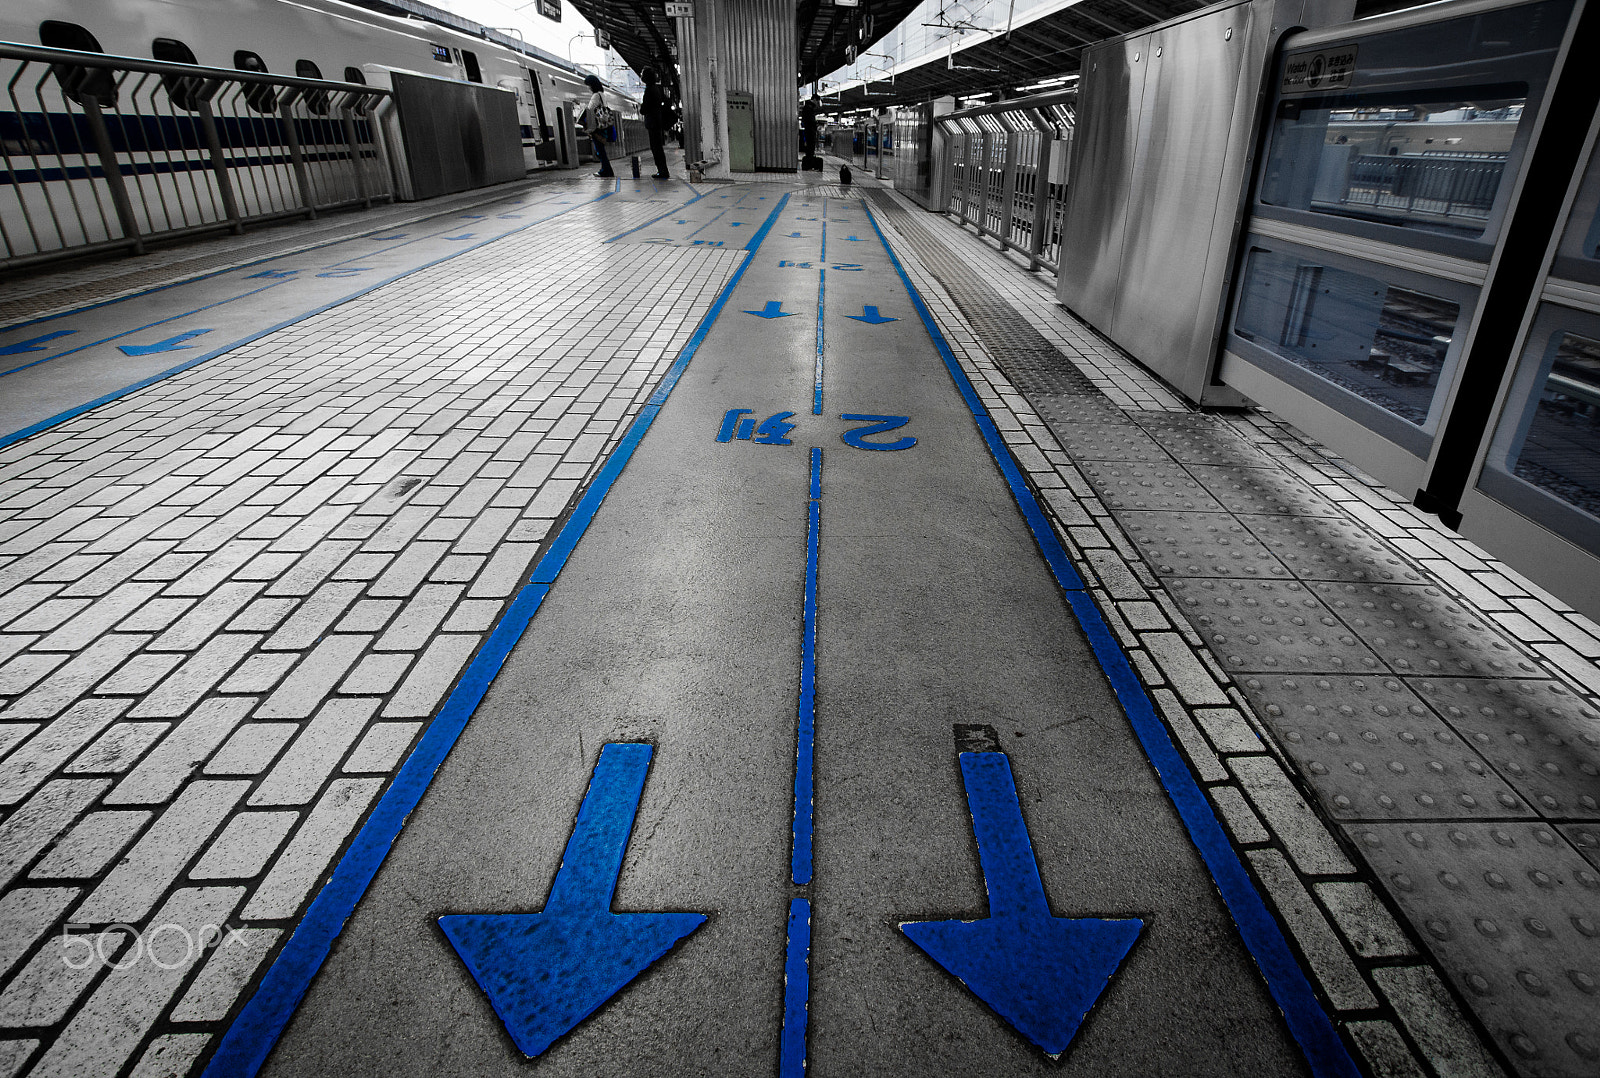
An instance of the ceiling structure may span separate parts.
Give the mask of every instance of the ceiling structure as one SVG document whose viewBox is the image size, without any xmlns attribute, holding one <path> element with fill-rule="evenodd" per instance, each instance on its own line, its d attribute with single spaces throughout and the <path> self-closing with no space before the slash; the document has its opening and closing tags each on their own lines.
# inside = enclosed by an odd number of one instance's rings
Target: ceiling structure
<svg viewBox="0 0 1600 1078">
<path fill-rule="evenodd" d="M 1203 0 L 1082 0 L 1070 6 L 958 50 L 950 60 L 942 55 L 907 71 L 828 97 L 827 112 L 914 103 L 940 96 L 988 95 L 991 100 L 1012 96 L 1040 82 L 1077 74 L 1084 48 L 1207 6 Z M 852 45 L 865 55 L 917 7 L 921 0 L 860 0 L 860 7 L 835 6 L 834 0 L 797 0 L 797 79 L 803 87 L 846 66 Z M 580 14 L 611 38 L 611 46 L 635 72 L 652 65 L 669 71 L 675 43 L 675 20 L 666 17 L 663 0 L 569 0 Z M 443 22 L 540 56 L 567 68 L 575 65 L 417 0 L 352 0 L 367 7 Z M 1361 18 L 1410 5 L 1415 0 L 1356 0 L 1354 17 Z"/>
<path fill-rule="evenodd" d="M 1206 6 L 1201 0 L 1085 0 L 999 34 L 969 34 L 969 38 L 983 36 L 982 41 L 957 49 L 952 57 L 941 55 L 913 69 L 828 97 L 829 110 L 909 104 L 947 95 L 960 97 L 973 95 L 1014 96 L 1022 87 L 1078 73 L 1083 49 Z"/>
<path fill-rule="evenodd" d="M 955 69 L 948 69 L 944 57 L 882 82 L 844 92 L 836 105 L 830 96 L 828 108 L 902 104 L 948 94 L 1012 91 L 1021 86 L 1077 72 L 1080 52 L 1086 45 L 1121 35 L 1204 6 L 1200 0 L 1082 0 L 1077 4 L 955 52 Z M 797 80 L 804 86 L 845 66 L 851 58 L 846 51 L 853 46 L 865 54 L 916 8 L 921 0 L 863 0 L 860 7 L 838 7 L 829 0 L 797 0 Z M 613 47 L 634 70 L 663 62 L 675 32 L 660 0 L 570 0 L 584 18 L 610 35 Z"/>
</svg>

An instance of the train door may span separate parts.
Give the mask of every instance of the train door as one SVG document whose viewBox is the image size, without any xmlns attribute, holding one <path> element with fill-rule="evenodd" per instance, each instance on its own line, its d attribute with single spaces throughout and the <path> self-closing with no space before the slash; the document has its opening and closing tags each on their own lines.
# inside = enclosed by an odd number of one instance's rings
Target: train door
<svg viewBox="0 0 1600 1078">
<path fill-rule="evenodd" d="M 513 77 L 502 77 L 496 80 L 497 88 L 511 92 L 515 96 L 524 167 L 530 169 L 538 166 L 536 130 L 533 124 L 533 116 L 529 104 L 527 83 L 524 79 Z"/>
<path fill-rule="evenodd" d="M 563 167 L 574 167 L 578 164 L 577 151 L 570 103 L 564 103 L 556 107 L 556 139 L 559 164 Z"/>
<path fill-rule="evenodd" d="M 558 158 L 553 139 L 554 132 L 547 119 L 538 73 L 531 69 L 526 69 L 526 77 L 531 90 L 536 123 L 535 138 L 540 163 L 554 163 Z"/>
</svg>

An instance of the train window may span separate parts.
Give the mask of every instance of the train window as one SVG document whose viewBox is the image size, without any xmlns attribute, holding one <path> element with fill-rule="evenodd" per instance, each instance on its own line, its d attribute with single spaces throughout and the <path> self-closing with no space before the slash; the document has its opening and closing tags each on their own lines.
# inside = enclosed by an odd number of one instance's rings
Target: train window
<svg viewBox="0 0 1600 1078">
<path fill-rule="evenodd" d="M 477 58 L 473 52 L 461 49 L 461 55 L 469 81 L 480 83 L 483 81 Z"/>
<path fill-rule="evenodd" d="M 1394 271 L 1307 250 L 1269 249 L 1257 244 L 1249 250 L 1233 331 L 1238 337 L 1360 398 L 1415 427 L 1428 429 L 1434 417 L 1434 402 L 1440 386 L 1449 384 L 1454 352 L 1451 347 L 1461 323 L 1462 305 L 1459 299 L 1435 293 L 1449 287 L 1422 279 L 1415 281 Z"/>
<path fill-rule="evenodd" d="M 63 64 L 54 64 L 51 68 L 52 74 L 70 99 L 82 105 L 86 98 L 95 100 L 100 106 L 114 106 L 117 99 L 117 89 L 113 70 L 105 68 L 92 68 Z M 103 53 L 104 49 L 90 31 L 80 25 L 46 19 L 39 27 L 40 44 L 45 47 L 83 52 Z"/>
<path fill-rule="evenodd" d="M 326 115 L 329 110 L 329 96 L 326 91 L 316 90 L 303 91 L 303 97 L 310 112 L 317 115 Z M 296 61 L 295 71 L 296 77 L 321 80 L 323 77 L 317 64 L 309 60 L 301 59 Z"/>
<path fill-rule="evenodd" d="M 278 96 L 276 88 L 267 84 L 252 83 L 245 86 L 244 97 L 249 106 L 255 111 L 269 114 L 277 111 L 277 102 Z M 239 70 L 251 72 L 268 73 L 268 67 L 258 54 L 240 49 L 234 53 L 234 67 Z"/>
<path fill-rule="evenodd" d="M 164 74 L 162 78 L 163 87 L 174 106 L 189 111 L 197 111 L 203 79 L 192 77 Z M 159 61 L 194 65 L 198 62 L 192 50 L 184 43 L 175 39 L 157 38 L 152 41 L 152 57 Z"/>
<path fill-rule="evenodd" d="M 1593 552 L 1600 552 L 1600 316 L 1546 303 L 1540 307 L 1518 368 L 1516 380 L 1478 486 L 1486 493 Z"/>
<path fill-rule="evenodd" d="M 1351 95 L 1303 101 L 1283 101 L 1273 121 L 1272 146 L 1262 182 L 1261 201 L 1270 205 L 1476 239 L 1487 227 L 1528 101 L 1528 86 L 1524 84 L 1485 87 L 1483 94 L 1458 94 L 1447 100 L 1425 100 L 1436 95 Z"/>
<path fill-rule="evenodd" d="M 1572 0 L 1540 0 L 1418 24 L 1361 32 L 1356 22 L 1347 40 L 1287 50 L 1278 63 L 1275 102 L 1266 122 L 1269 138 L 1257 195 L 1266 215 L 1321 228 L 1482 260 L 1489 258 L 1568 24 Z"/>
<path fill-rule="evenodd" d="M 1590 157 L 1562 235 L 1557 259 L 1551 271 L 1554 277 L 1585 282 L 1592 286 L 1600 286 L 1600 151 Z"/>
<path fill-rule="evenodd" d="M 366 81 L 362 69 L 348 65 L 344 70 L 344 82 L 365 85 Z"/>
</svg>

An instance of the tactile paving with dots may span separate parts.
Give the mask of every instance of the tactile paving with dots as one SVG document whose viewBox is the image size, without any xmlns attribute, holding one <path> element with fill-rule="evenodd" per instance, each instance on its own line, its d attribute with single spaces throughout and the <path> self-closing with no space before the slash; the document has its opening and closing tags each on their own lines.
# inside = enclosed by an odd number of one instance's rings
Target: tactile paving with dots
<svg viewBox="0 0 1600 1078">
<path fill-rule="evenodd" d="M 1298 582 L 1192 579 L 1172 579 L 1166 584 L 1219 662 L 1230 671 L 1278 673 L 1383 673 L 1381 661 L 1343 625 L 1330 609 Z"/>
<path fill-rule="evenodd" d="M 1600 819 L 1600 714 L 1559 682 L 1544 680 L 1487 680 L 1471 678 L 1412 678 L 1406 683 L 1484 756 L 1543 816 Z"/>
<path fill-rule="evenodd" d="M 1271 461 L 1234 432 L 1222 426 L 1216 420 L 1202 414 L 1139 411 L 1127 413 L 1131 419 L 1153 435 L 1165 449 L 1182 463 L 1189 464 L 1272 467 Z"/>
<path fill-rule="evenodd" d="M 1157 574 L 1164 577 L 1226 577 L 1260 579 L 1289 579 L 1291 573 L 1247 528 L 1230 515 L 1215 513 L 1123 511 L 1116 518 Z"/>
<path fill-rule="evenodd" d="M 1327 516 L 1339 515 L 1341 511 L 1299 478 L 1274 468 L 1262 467 L 1206 465 L 1188 465 L 1187 469 L 1228 511 L 1241 514 L 1281 514 Z"/>
<path fill-rule="evenodd" d="M 1557 828 L 1579 851 L 1592 864 L 1600 869 L 1600 828 L 1590 824 L 1562 825 Z"/>
<path fill-rule="evenodd" d="M 1483 817 L 1532 816 L 1532 811 L 1476 751 L 1395 677 L 1285 676 L 1259 675 L 1243 679 L 1243 689 L 1278 736 L 1283 747 L 1299 765 L 1332 817 L 1343 820 L 1445 819 Z"/>
<path fill-rule="evenodd" d="M 1081 470 L 1108 508 L 1115 510 L 1154 510 L 1223 513 L 1224 507 L 1177 463 L 1168 460 L 1140 462 L 1083 461 L 1080 465 Z"/>
<path fill-rule="evenodd" d="M 1362 528 L 1348 521 L 1309 516 L 1255 515 L 1245 521 L 1249 528 L 1299 579 L 1421 583 L 1426 579 L 1420 570 Z"/>
<path fill-rule="evenodd" d="M 1148 433 L 1118 416 L 1096 410 L 1084 411 L 1080 398 L 1061 395 L 1029 395 L 1029 401 L 1047 422 L 1052 433 L 1071 456 L 1077 460 L 1102 459 L 1121 461 L 1171 461 L 1170 457 Z"/>
<path fill-rule="evenodd" d="M 1446 972 L 1521 1075 L 1591 1077 L 1600 1072 L 1600 874 L 1552 829 L 1539 823 L 1473 823 L 1353 824 L 1345 828 Z"/>
<path fill-rule="evenodd" d="M 1538 676 L 1543 672 L 1514 644 L 1431 585 L 1372 584 L 1320 582 L 1309 585 L 1359 637 L 1399 673 L 1425 676 L 1447 674 L 1510 677 Z"/>
</svg>

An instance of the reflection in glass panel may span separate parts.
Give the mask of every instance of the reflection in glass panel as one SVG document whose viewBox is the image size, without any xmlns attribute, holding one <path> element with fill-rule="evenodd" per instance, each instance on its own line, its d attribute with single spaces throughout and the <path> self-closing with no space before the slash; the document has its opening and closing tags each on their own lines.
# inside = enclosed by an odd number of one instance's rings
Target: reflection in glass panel
<svg viewBox="0 0 1600 1078">
<path fill-rule="evenodd" d="M 1393 101 L 1393 95 L 1356 95 L 1281 102 L 1276 113 L 1270 153 L 1262 182 L 1261 199 L 1264 203 L 1466 237 L 1480 237 L 1486 227 L 1523 111 L 1526 85 L 1485 87 L 1492 96 L 1423 103 Z"/>
<path fill-rule="evenodd" d="M 1557 336 L 1554 359 L 1539 395 L 1535 413 L 1512 469 L 1518 477 L 1595 516 L 1600 516 L 1600 340 L 1563 332 Z"/>
<path fill-rule="evenodd" d="M 1302 256 L 1252 248 L 1233 332 L 1418 426 L 1425 424 L 1460 312 L 1458 303 L 1391 285 L 1379 278 L 1309 262 Z"/>
</svg>

